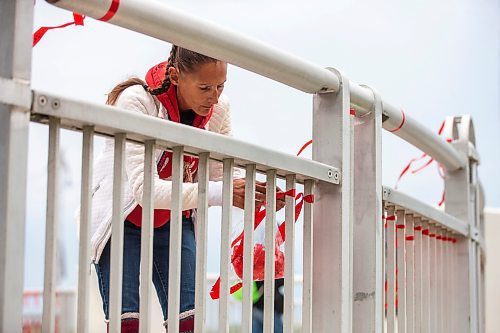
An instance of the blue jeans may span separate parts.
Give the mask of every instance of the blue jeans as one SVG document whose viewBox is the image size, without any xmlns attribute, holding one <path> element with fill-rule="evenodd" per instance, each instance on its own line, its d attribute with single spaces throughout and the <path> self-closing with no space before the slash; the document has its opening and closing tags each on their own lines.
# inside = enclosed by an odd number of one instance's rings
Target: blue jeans
<svg viewBox="0 0 500 333">
<path fill-rule="evenodd" d="M 140 264 L 141 228 L 125 220 L 124 233 L 123 269 L 122 304 L 122 313 L 139 313 L 139 286 Z M 195 280 L 196 246 L 192 219 L 183 217 L 182 226 L 181 271 L 180 302 L 180 313 L 194 309 L 195 293 Z M 162 308 L 164 320 L 167 320 L 168 306 L 168 289 L 170 221 L 161 227 L 154 229 L 153 250 L 153 282 Z M 99 283 L 99 288 L 103 304 L 105 318 L 109 320 L 109 293 L 110 271 L 110 241 L 108 241 L 98 262 L 95 266 Z"/>
<path fill-rule="evenodd" d="M 252 310 L 252 333 L 262 333 L 263 331 L 263 320 L 264 314 L 262 310 L 261 309 L 254 306 Z M 277 333 L 282 333 L 283 331 L 283 327 L 282 314 L 279 313 L 275 311 L 274 314 L 274 332 Z"/>
</svg>

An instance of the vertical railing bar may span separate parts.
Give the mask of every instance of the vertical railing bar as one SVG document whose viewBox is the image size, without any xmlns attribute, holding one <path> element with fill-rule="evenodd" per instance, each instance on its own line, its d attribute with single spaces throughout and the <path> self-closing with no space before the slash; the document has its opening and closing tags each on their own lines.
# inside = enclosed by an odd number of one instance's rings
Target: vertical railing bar
<svg viewBox="0 0 500 333">
<path fill-rule="evenodd" d="M 234 160 L 229 158 L 223 160 L 223 194 L 222 213 L 221 236 L 220 284 L 219 317 L 219 332 L 229 332 L 229 320 L 228 316 L 229 304 L 229 276 L 230 254 L 230 243 L 232 216 L 233 194 L 233 176 Z"/>
<path fill-rule="evenodd" d="M 265 263 L 264 286 L 264 314 L 263 333 L 274 333 L 274 305 L 275 275 L 275 237 L 277 229 L 276 224 L 276 170 L 268 170 L 266 173 L 266 207 L 265 242 Z"/>
<path fill-rule="evenodd" d="M 295 197 L 290 195 L 286 196 L 285 227 L 285 233 L 286 237 L 285 244 L 285 262 L 284 291 L 284 307 L 283 320 L 284 324 L 283 328 L 283 332 L 288 333 L 293 333 L 294 313 L 294 265 L 295 231 L 294 227 L 295 219 Z M 296 190 L 296 179 L 295 175 L 286 175 L 286 191 Z"/>
<path fill-rule="evenodd" d="M 458 315 L 459 309 L 456 303 L 455 303 L 458 298 L 455 293 L 459 292 L 458 288 L 459 284 L 458 281 L 459 275 L 458 277 L 459 267 L 458 269 L 459 259 L 457 253 L 458 252 L 457 247 L 451 240 L 449 244 L 450 248 L 450 262 L 451 270 L 450 283 L 450 287 L 451 291 L 449 295 L 451 302 L 451 316 L 450 320 L 451 330 L 449 331 L 453 332 L 458 329 Z M 453 233 L 450 233 L 450 239 L 456 239 L 457 235 Z"/>
<path fill-rule="evenodd" d="M 312 210 L 313 204 L 305 202 L 304 205 L 303 232 L 303 284 L 302 307 L 302 333 L 312 333 L 312 273 L 313 269 L 312 265 L 313 261 L 312 255 L 313 243 L 313 217 Z M 305 196 L 313 194 L 314 186 L 314 180 L 306 180 L 304 183 L 304 194 Z"/>
<path fill-rule="evenodd" d="M 315 195 L 318 199 L 315 203 L 314 211 L 315 215 L 314 233 L 313 264 L 314 268 L 313 331 L 318 332 L 325 332 L 329 330 L 342 333 L 352 333 L 353 285 L 353 161 L 354 154 L 353 147 L 355 117 L 350 116 L 350 104 L 349 81 L 342 73 L 332 68 L 328 68 L 340 79 L 341 83 L 338 91 L 313 94 L 313 137 L 314 143 L 312 151 L 313 160 L 331 165 L 335 165 L 341 169 L 341 174 L 333 170 L 329 175 L 334 178 L 342 179 L 341 184 L 337 185 L 324 182 L 318 182 L 315 187 Z"/>
<path fill-rule="evenodd" d="M 470 300 L 470 312 L 471 316 L 470 320 L 471 326 L 471 331 L 476 332 L 478 331 L 478 314 L 477 310 L 478 306 L 478 301 L 477 297 L 478 295 L 478 291 L 477 287 L 478 285 L 477 280 L 478 278 L 476 269 L 477 269 L 476 261 L 477 259 L 477 248 L 476 243 L 471 240 L 468 240 L 469 254 L 469 279 Z M 473 225 L 474 221 L 473 219 L 470 223 Z"/>
<path fill-rule="evenodd" d="M 406 228 L 405 246 L 406 250 L 406 293 L 407 333 L 415 333 L 415 299 L 414 276 L 415 263 L 414 260 L 414 247 L 415 241 L 414 220 L 412 214 L 406 214 L 405 218 Z"/>
<path fill-rule="evenodd" d="M 77 314 L 77 333 L 87 333 L 89 330 L 89 316 L 90 276 L 89 272 L 90 264 L 90 235 L 92 192 L 93 151 L 94 139 L 94 126 L 83 126 L 83 133 L 82 158 L 81 187 L 81 194 L 79 236 L 79 248 L 78 285 L 78 294 L 76 316 Z"/>
<path fill-rule="evenodd" d="M 26 261 L 26 227 L 28 163 L 28 157 L 31 152 L 29 148 L 30 117 L 29 107 L 24 108 L 0 102 L 1 144 L 0 173 L 0 274 L 0 332 L 17 332 L 22 331 L 23 321 L 23 290 Z M 31 66 L 32 60 L 32 41 L 34 2 L 29 0 L 19 0 L 15 1 L 2 1 L 0 12 L 0 76 L 7 80 L 11 79 L 22 85 L 29 87 L 32 76 Z M 23 95 L 20 91 L 19 97 Z"/>
<path fill-rule="evenodd" d="M 144 167 L 144 188 L 143 192 L 141 234 L 141 241 L 140 280 L 140 313 L 139 328 L 141 333 L 149 333 L 151 329 L 151 301 L 150 297 L 151 291 L 152 271 L 153 249 L 154 221 L 153 209 L 154 209 L 153 199 L 154 179 L 154 170 L 155 164 L 153 163 L 155 143 L 154 139 L 145 142 Z"/>
<path fill-rule="evenodd" d="M 438 295 L 438 308 L 439 306 L 438 315 L 438 332 L 445 332 L 445 324 L 444 326 L 445 318 L 445 308 L 444 297 L 445 275 L 444 277 L 445 272 L 444 265 L 445 261 L 444 254 L 444 229 L 441 227 L 439 227 L 438 232 L 439 236 L 436 238 L 438 249 L 438 263 L 439 275 L 437 295 Z"/>
<path fill-rule="evenodd" d="M 483 318 L 482 314 L 483 308 L 482 293 L 482 287 L 483 289 L 482 283 L 483 283 L 481 275 L 481 250 L 478 243 L 474 243 L 476 250 L 476 265 L 477 287 L 477 304 L 476 302 L 477 310 L 477 319 L 478 325 L 477 329 L 479 333 L 483 333 L 484 330 L 482 318 Z"/>
<path fill-rule="evenodd" d="M 245 189 L 244 234 L 245 239 L 243 253 L 243 288 L 242 321 L 242 333 L 252 333 L 252 312 L 253 303 L 252 299 L 253 275 L 254 248 L 253 239 L 255 209 L 255 193 L 256 171 L 256 164 L 248 164 L 246 167 Z"/>
<path fill-rule="evenodd" d="M 396 228 L 395 225 L 396 221 L 394 219 L 395 207 L 391 205 L 387 207 L 387 267 L 387 314 L 387 332 L 395 332 L 396 308 L 395 310 L 396 304 L 396 269 L 395 232 Z"/>
<path fill-rule="evenodd" d="M 425 333 L 430 332 L 430 304 L 431 306 L 430 297 L 430 250 L 429 225 L 428 221 L 424 220 L 422 222 L 422 274 L 422 332 Z"/>
<path fill-rule="evenodd" d="M 383 324 L 383 328 L 382 332 L 388 333 L 388 314 L 387 310 L 388 310 L 387 306 L 388 302 L 388 292 L 387 288 L 388 278 L 387 279 L 388 271 L 387 261 L 388 253 L 388 244 L 387 225 L 387 221 L 386 217 L 388 216 L 387 207 L 387 201 L 382 201 L 382 214 L 383 234 L 383 246 L 384 250 L 383 255 L 383 263 L 384 291 L 383 295 L 384 295 L 383 299 L 384 307 Z"/>
<path fill-rule="evenodd" d="M 47 200 L 46 223 L 45 252 L 45 263 L 44 282 L 43 303 L 42 328 L 43 332 L 51 333 L 55 331 L 55 316 L 56 280 L 56 259 L 58 226 L 59 184 L 59 159 L 60 137 L 60 119 L 52 117 L 49 120 L 49 142 L 48 163 L 47 168 L 48 172 L 47 185 Z"/>
<path fill-rule="evenodd" d="M 443 293 L 444 297 L 445 318 L 444 323 L 444 332 L 451 332 L 452 326 L 451 324 L 452 308 L 453 305 L 451 300 L 452 284 L 452 269 L 450 247 L 450 243 L 451 233 L 447 229 L 444 233 L 445 240 L 444 241 L 444 278 L 444 289 Z"/>
<path fill-rule="evenodd" d="M 443 298 L 444 320 L 443 318 L 444 328 L 443 332 L 447 332 L 451 330 L 450 319 L 451 321 L 451 298 L 450 294 L 451 290 L 451 267 L 450 263 L 451 259 L 449 251 L 449 238 L 450 234 L 448 229 L 445 228 L 443 232 L 443 288 L 443 293 L 442 291 Z"/>
<path fill-rule="evenodd" d="M 112 333 L 119 333 L 121 329 L 122 288 L 124 228 L 123 198 L 124 194 L 124 189 L 123 184 L 125 173 L 124 161 L 125 159 L 125 153 L 126 135 L 121 133 L 115 135 L 114 152 L 113 196 L 112 219 L 111 252 L 110 269 L 109 313 L 109 331 Z"/>
<path fill-rule="evenodd" d="M 180 292 L 181 260 L 182 232 L 182 196 L 183 180 L 184 146 L 173 147 L 172 166 L 172 176 L 171 209 L 170 230 L 169 262 L 168 309 L 168 332 L 173 333 L 177 333 L 179 330 Z"/>
<path fill-rule="evenodd" d="M 396 289 L 398 298 L 397 307 L 397 317 L 398 333 L 406 333 L 407 329 L 406 325 L 407 321 L 406 294 L 406 269 L 405 246 L 406 230 L 405 211 L 399 208 L 396 212 L 396 227 L 397 247 L 396 245 L 397 253 L 397 287 Z"/>
<path fill-rule="evenodd" d="M 421 216 L 414 216 L 414 243 L 415 241 L 414 250 L 414 279 L 415 301 L 415 332 L 420 333 L 422 330 L 422 295 L 423 297 L 422 288 L 423 268 L 422 259 L 422 238 L 423 236 L 421 231 L 422 229 Z"/>
<path fill-rule="evenodd" d="M 430 264 L 429 276 L 430 292 L 429 290 L 430 300 L 430 332 L 436 332 L 437 326 L 437 274 L 438 268 L 437 264 L 436 237 L 436 227 L 434 223 L 429 226 L 429 249 L 430 259 L 429 266 Z"/>
<path fill-rule="evenodd" d="M 195 333 L 204 333 L 206 320 L 206 290 L 207 282 L 206 278 L 207 270 L 207 244 L 208 206 L 209 162 L 209 152 L 204 152 L 199 154 L 198 177 L 198 197 L 196 225 L 196 278 L 195 301 Z"/>
<path fill-rule="evenodd" d="M 368 332 L 381 333 L 384 323 L 383 319 L 384 313 L 383 293 L 384 287 L 383 279 L 384 275 L 383 266 L 383 233 L 384 229 L 381 222 L 382 212 L 382 199 L 383 195 L 381 182 L 382 162 L 381 158 L 382 124 L 382 100 L 380 94 L 369 86 L 362 86 L 368 90 L 371 90 L 374 97 L 374 101 L 369 117 L 354 118 L 354 144 L 352 149 L 354 162 L 351 177 L 353 181 L 353 207 L 352 228 L 353 232 L 352 245 L 352 268 L 353 290 L 352 333 L 363 333 Z M 356 318 L 363 318 L 363 320 L 356 320 Z"/>
<path fill-rule="evenodd" d="M 479 280 L 480 276 L 478 267 L 479 267 L 478 262 L 480 258 L 480 250 L 477 242 L 471 240 L 468 245 L 471 247 L 469 267 L 471 279 L 471 323 L 472 329 L 479 333 L 480 327 L 480 311 L 479 300 L 480 302 L 479 291 L 480 284 Z M 469 192 L 473 203 L 469 204 L 470 214 L 469 212 L 470 220 L 469 224 L 477 229 L 479 220 L 477 190 L 478 184 L 477 165 L 476 161 L 469 164 L 470 170 L 470 182 L 471 186 Z"/>
</svg>

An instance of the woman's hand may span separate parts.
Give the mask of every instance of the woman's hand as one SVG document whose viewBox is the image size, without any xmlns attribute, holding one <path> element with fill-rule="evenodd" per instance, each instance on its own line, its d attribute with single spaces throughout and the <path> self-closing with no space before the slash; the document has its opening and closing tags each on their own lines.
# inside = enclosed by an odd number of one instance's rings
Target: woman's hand
<svg viewBox="0 0 500 333">
<path fill-rule="evenodd" d="M 239 208 L 244 209 L 245 195 L 245 178 L 233 179 L 233 205 Z M 265 202 L 266 198 L 266 183 L 262 182 L 256 181 L 255 186 L 255 206 L 259 207 Z M 276 210 L 278 211 L 282 209 L 285 205 L 284 198 L 276 200 Z M 283 192 L 278 186 L 275 191 L 278 193 Z"/>
</svg>

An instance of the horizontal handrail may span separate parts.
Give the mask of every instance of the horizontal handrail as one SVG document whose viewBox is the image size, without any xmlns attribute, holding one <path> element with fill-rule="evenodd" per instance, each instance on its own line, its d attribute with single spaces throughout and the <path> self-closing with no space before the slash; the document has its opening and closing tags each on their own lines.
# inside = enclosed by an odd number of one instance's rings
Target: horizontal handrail
<svg viewBox="0 0 500 333">
<path fill-rule="evenodd" d="M 221 161 L 226 158 L 234 158 L 236 165 L 256 164 L 258 171 L 265 172 L 272 169 L 276 169 L 280 177 L 284 177 L 288 174 L 296 174 L 299 181 L 310 179 L 319 180 L 331 183 L 338 184 L 340 179 L 340 171 L 335 167 L 255 145 L 230 137 L 167 121 L 111 106 L 79 101 L 61 97 L 38 91 L 34 91 L 34 100 L 32 112 L 32 120 L 40 122 L 47 122 L 47 117 L 56 117 L 61 119 L 61 127 L 80 130 L 86 125 L 94 125 L 96 133 L 111 135 L 126 133 L 128 140 L 143 142 L 147 140 L 157 140 L 157 144 L 171 147 L 184 145 L 186 153 L 197 154 L 204 152 L 210 152 L 210 158 Z"/>
<path fill-rule="evenodd" d="M 158 1 L 120 0 L 118 8 L 109 22 L 113 24 L 133 30 L 225 61 L 308 93 L 318 93 L 328 91 L 337 91 L 340 85 L 339 78 L 333 72 L 267 44 L 181 11 Z M 455 149 L 439 136 L 422 126 L 408 115 L 404 115 L 400 109 L 384 101 L 384 114 L 388 119 L 382 124 L 385 128 L 428 154 L 450 171 L 465 167 L 465 158 L 457 153 Z M 46 0 L 54 5 L 98 19 L 102 18 L 107 13 L 112 1 L 92 0 L 83 1 L 73 0 Z M 350 82 L 351 102 L 356 108 L 359 114 L 368 114 L 374 104 L 374 98 L 370 90 Z"/>
<path fill-rule="evenodd" d="M 469 228 L 466 223 L 440 210 L 422 202 L 408 195 L 388 187 L 383 187 L 383 199 L 399 207 L 417 214 L 433 222 L 438 223 L 454 232 L 458 233 L 465 236 L 469 236 Z"/>
</svg>

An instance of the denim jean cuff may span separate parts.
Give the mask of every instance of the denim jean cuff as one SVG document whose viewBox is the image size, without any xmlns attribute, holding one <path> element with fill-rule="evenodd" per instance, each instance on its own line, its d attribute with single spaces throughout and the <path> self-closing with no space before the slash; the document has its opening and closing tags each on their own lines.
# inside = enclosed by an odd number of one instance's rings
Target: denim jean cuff
<svg viewBox="0 0 500 333">
<path fill-rule="evenodd" d="M 135 312 L 126 312 L 128 313 L 123 313 L 121 316 L 121 320 L 132 319 L 139 319 L 140 314 Z M 109 323 L 109 319 L 105 319 L 105 323 Z"/>
</svg>

